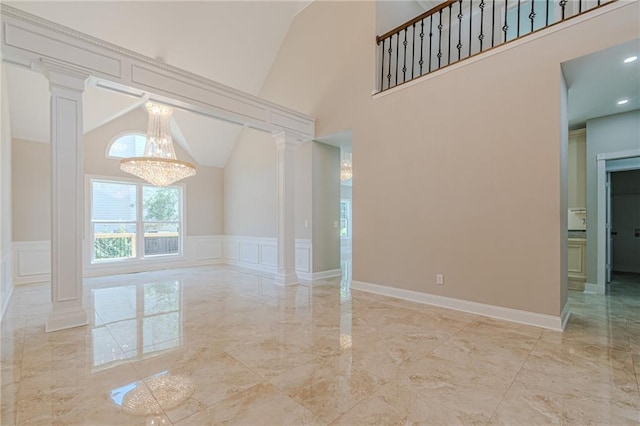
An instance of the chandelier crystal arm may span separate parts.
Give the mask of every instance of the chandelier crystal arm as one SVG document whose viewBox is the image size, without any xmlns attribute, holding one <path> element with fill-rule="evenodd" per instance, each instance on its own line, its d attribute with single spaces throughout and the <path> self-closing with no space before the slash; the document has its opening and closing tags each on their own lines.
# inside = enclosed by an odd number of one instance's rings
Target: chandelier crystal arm
<svg viewBox="0 0 640 426">
<path fill-rule="evenodd" d="M 196 174 L 195 166 L 188 162 L 177 160 L 171 134 L 171 116 L 174 110 L 167 106 L 151 102 L 147 102 L 145 106 L 148 112 L 147 138 L 143 157 L 134 157 L 121 160 L 120 169 L 141 178 L 155 186 L 166 186 L 180 180 Z"/>
</svg>

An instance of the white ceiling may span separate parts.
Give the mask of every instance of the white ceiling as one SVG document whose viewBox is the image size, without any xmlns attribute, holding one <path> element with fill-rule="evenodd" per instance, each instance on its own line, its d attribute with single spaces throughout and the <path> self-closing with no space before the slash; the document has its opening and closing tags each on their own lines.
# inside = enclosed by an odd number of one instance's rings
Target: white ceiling
<svg viewBox="0 0 640 426">
<path fill-rule="evenodd" d="M 569 123 L 571 130 L 584 127 L 586 120 L 593 118 L 634 110 L 640 108 L 640 59 L 630 63 L 623 63 L 624 59 L 634 55 L 640 57 L 640 38 L 630 42 L 572 60 L 562 64 L 562 69 L 569 88 Z M 622 99 L 629 99 L 628 103 L 622 106 L 616 103 Z"/>
<path fill-rule="evenodd" d="M 293 19 L 297 13 L 309 4 L 308 0 L 292 1 L 240 1 L 186 2 L 168 1 L 88 2 L 26 1 L 8 2 L 12 6 L 153 58 L 158 58 L 170 64 L 257 96 Z M 49 141 L 49 95 L 47 79 L 28 70 L 7 66 L 12 133 L 14 138 L 45 142 Z M 239 126 L 184 111 L 175 111 L 174 116 L 173 137 L 201 165 L 223 167 L 241 130 Z M 144 101 L 114 92 L 88 86 L 83 96 L 84 106 L 84 132 L 88 132 L 142 105 Z"/>
</svg>

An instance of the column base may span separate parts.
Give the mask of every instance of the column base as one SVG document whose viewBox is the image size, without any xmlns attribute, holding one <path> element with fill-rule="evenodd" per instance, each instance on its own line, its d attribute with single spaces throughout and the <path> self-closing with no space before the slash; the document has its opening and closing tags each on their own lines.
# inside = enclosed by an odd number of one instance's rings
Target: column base
<svg viewBox="0 0 640 426">
<path fill-rule="evenodd" d="M 45 326 L 45 331 L 50 332 L 62 330 L 87 325 L 88 323 L 88 317 L 86 312 L 83 307 L 78 307 L 76 308 L 60 310 L 51 313 Z"/>
<path fill-rule="evenodd" d="M 274 278 L 274 284 L 281 286 L 290 286 L 298 284 L 298 278 L 295 272 L 289 272 L 285 273 L 277 272 Z"/>
</svg>

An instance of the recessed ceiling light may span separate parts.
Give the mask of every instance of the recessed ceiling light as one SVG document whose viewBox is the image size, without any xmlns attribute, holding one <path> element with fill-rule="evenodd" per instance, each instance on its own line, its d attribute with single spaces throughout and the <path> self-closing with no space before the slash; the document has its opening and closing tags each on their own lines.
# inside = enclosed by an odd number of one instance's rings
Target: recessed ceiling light
<svg viewBox="0 0 640 426">
<path fill-rule="evenodd" d="M 623 105 L 628 103 L 630 101 L 627 99 L 623 99 L 617 102 L 618 105 Z"/>
<path fill-rule="evenodd" d="M 631 56 L 629 57 L 624 60 L 624 63 L 630 63 L 635 61 L 639 58 L 636 56 Z"/>
</svg>

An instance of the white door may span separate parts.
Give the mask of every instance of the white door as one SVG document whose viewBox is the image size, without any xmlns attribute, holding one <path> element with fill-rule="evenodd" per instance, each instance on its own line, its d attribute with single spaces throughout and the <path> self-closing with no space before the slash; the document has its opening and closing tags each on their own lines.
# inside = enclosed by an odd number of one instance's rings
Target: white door
<svg viewBox="0 0 640 426">
<path fill-rule="evenodd" d="M 611 282 L 612 263 L 613 249 L 613 241 L 614 233 L 612 224 L 611 203 L 611 174 L 609 171 L 606 175 L 606 283 Z"/>
</svg>

